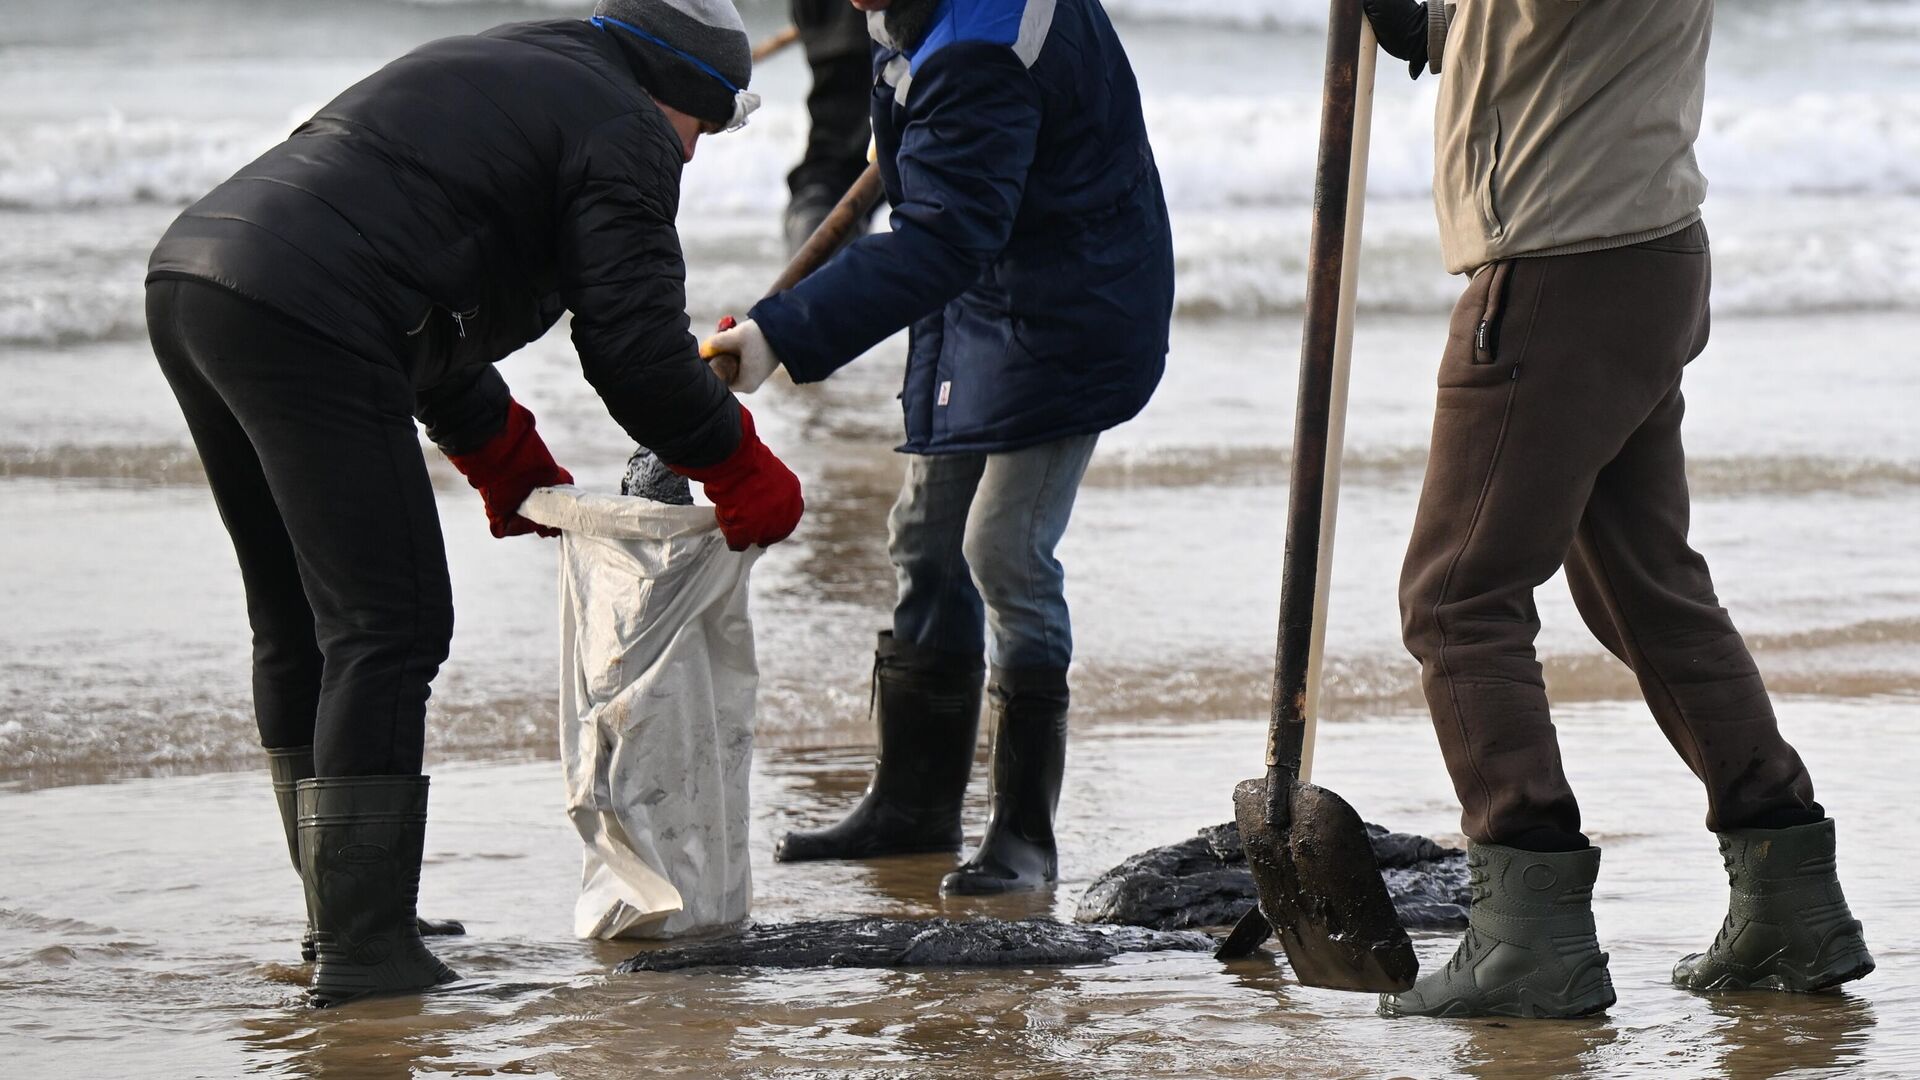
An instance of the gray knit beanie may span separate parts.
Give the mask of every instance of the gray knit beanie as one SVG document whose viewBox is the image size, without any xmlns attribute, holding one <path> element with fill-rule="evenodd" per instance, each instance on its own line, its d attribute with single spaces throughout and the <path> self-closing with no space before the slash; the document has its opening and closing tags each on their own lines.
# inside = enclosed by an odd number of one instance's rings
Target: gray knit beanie
<svg viewBox="0 0 1920 1080">
<path fill-rule="evenodd" d="M 752 73 L 751 47 L 743 22 L 731 0 L 598 0 L 591 22 L 622 40 L 652 95 L 678 111 L 733 129 L 742 125 L 759 104 L 759 97 L 746 91 Z"/>
</svg>

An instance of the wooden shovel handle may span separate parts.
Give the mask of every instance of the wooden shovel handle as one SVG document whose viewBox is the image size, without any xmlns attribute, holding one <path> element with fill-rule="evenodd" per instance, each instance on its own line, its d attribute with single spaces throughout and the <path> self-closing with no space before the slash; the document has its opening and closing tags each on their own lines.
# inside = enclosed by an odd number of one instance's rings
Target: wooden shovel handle
<svg viewBox="0 0 1920 1080">
<path fill-rule="evenodd" d="M 779 293 L 794 286 L 817 270 L 842 249 L 857 234 L 857 228 L 867 220 L 882 197 L 883 188 L 878 165 L 870 162 L 856 180 L 793 258 L 768 290 L 768 295 Z"/>
<path fill-rule="evenodd" d="M 1306 745 L 1318 696 L 1314 681 L 1319 673 L 1326 607 L 1320 597 L 1329 563 L 1345 400 L 1345 360 L 1350 356 L 1353 300 L 1352 273 L 1357 261 L 1358 213 L 1363 197 L 1375 42 L 1360 5 L 1354 0 L 1331 0 L 1297 405 L 1268 754 L 1266 819 L 1270 827 L 1283 830 L 1288 822 L 1291 784 L 1302 775 Z"/>
<path fill-rule="evenodd" d="M 883 186 L 877 164 L 870 163 L 792 259 L 770 288 L 767 295 L 779 293 L 796 285 L 821 267 L 858 235 L 858 229 L 872 213 L 883 195 Z M 708 358 L 709 368 L 730 386 L 739 370 L 739 357 L 732 354 L 718 354 Z"/>
<path fill-rule="evenodd" d="M 800 35 L 797 26 L 789 26 L 784 29 L 754 44 L 751 51 L 751 59 L 756 64 L 768 59 L 799 41 Z"/>
</svg>

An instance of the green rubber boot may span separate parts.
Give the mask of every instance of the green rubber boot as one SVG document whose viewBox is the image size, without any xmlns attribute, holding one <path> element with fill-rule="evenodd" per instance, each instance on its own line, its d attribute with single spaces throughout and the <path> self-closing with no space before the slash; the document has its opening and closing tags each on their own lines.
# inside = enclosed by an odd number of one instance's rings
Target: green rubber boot
<svg viewBox="0 0 1920 1080">
<path fill-rule="evenodd" d="M 1473 844 L 1468 851 L 1472 901 L 1467 932 L 1447 966 L 1421 979 L 1406 993 L 1381 995 L 1379 1010 L 1382 1016 L 1569 1018 L 1594 1015 L 1613 1005 L 1616 1000 L 1607 967 L 1608 955 L 1599 950 L 1590 900 L 1601 857 L 1597 847 L 1575 852 L 1537 853 L 1491 844 Z"/>
<path fill-rule="evenodd" d="M 456 980 L 458 976 L 428 950 L 420 935 L 415 911 L 426 824 L 428 777 L 414 775 L 306 779 L 296 785 L 302 875 L 313 923 L 316 958 L 309 993 L 313 1005 L 327 1007 L 370 995 L 420 992 Z"/>
<path fill-rule="evenodd" d="M 1831 819 L 1792 828 L 1736 830 L 1719 834 L 1719 844 L 1730 882 L 1729 911 L 1718 934 L 1706 953 L 1686 956 L 1674 967 L 1673 984 L 1690 991 L 1755 990 L 1814 992 L 1862 978 L 1876 967 L 1864 941 L 1861 923 L 1853 918 L 1837 878 L 1835 829 Z"/>
<path fill-rule="evenodd" d="M 267 748 L 269 772 L 289 851 L 292 865 L 297 874 L 301 870 L 295 790 L 299 781 L 313 777 L 315 770 L 311 745 L 289 748 Z M 418 930 L 424 936 L 458 936 L 466 934 L 464 924 L 456 920 L 419 917 Z M 311 962 L 315 960 L 312 917 L 310 912 L 301 940 L 300 954 L 303 961 Z"/>
</svg>

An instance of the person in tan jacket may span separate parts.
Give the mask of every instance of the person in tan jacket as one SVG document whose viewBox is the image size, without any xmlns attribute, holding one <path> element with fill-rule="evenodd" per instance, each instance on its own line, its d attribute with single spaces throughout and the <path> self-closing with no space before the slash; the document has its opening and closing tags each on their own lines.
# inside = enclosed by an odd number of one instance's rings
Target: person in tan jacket
<svg viewBox="0 0 1920 1080">
<path fill-rule="evenodd" d="M 1691 990 L 1822 990 L 1870 973 L 1874 964 L 1837 882 L 1834 834 L 1799 755 L 1782 737 L 1754 660 L 1718 599 L 1705 560 L 1688 545 L 1689 503 L 1681 437 L 1683 369 L 1707 344 L 1710 255 L 1700 208 L 1707 186 L 1692 152 L 1701 117 L 1713 0 L 1364 0 L 1384 50 L 1442 78 L 1436 113 L 1434 193 L 1446 269 L 1470 278 L 1454 311 L 1441 364 L 1429 462 L 1400 586 L 1404 641 L 1422 666 L 1422 684 L 1462 810 L 1474 892 L 1469 929 L 1452 960 L 1405 993 L 1382 997 L 1382 1015 L 1569 1017 L 1599 1013 L 1616 1001 L 1590 906 L 1601 854 L 1582 832 L 1579 809 L 1563 769 L 1534 642 L 1540 628 L 1532 592 L 1564 567 L 1576 605 L 1592 633 L 1633 671 L 1656 721 L 1707 790 L 1706 826 L 1717 834 L 1732 884 L 1728 916 L 1710 949 L 1679 961 L 1673 982 Z"/>
</svg>

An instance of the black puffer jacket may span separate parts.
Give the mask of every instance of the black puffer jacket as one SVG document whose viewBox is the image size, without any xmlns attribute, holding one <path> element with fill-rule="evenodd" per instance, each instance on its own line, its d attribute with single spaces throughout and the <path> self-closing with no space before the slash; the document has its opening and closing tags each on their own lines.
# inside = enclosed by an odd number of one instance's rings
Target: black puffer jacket
<svg viewBox="0 0 1920 1080">
<path fill-rule="evenodd" d="M 163 237 L 150 260 L 148 280 L 182 277 L 212 282 L 285 314 L 372 362 L 402 365 L 412 378 L 429 435 L 448 452 L 472 450 L 502 428 L 509 391 L 492 364 L 544 333 L 566 310 L 586 377 L 630 436 L 673 464 L 704 467 L 724 459 L 739 442 L 738 413 L 726 389 L 699 358 L 684 308 L 684 264 L 675 227 L 682 160 L 679 140 L 642 85 L 624 42 L 585 21 L 519 23 L 424 45 L 347 90 L 275 147 L 184 212 Z"/>
</svg>

